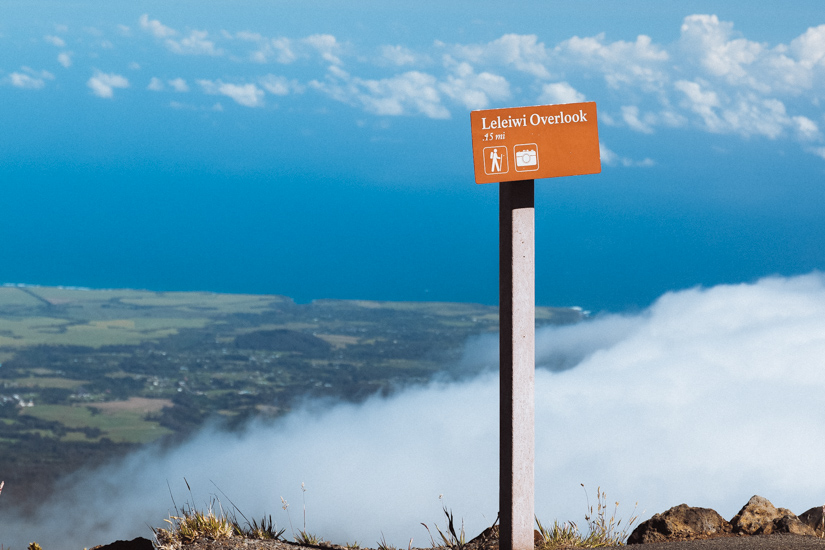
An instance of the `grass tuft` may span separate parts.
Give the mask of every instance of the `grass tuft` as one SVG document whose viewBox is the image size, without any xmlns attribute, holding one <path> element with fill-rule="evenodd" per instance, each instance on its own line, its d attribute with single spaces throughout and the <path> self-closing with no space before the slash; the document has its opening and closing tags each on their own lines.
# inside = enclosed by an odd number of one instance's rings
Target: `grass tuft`
<svg viewBox="0 0 825 550">
<path fill-rule="evenodd" d="M 246 527 L 241 527 L 237 521 L 232 521 L 237 532 L 248 538 L 263 540 L 282 540 L 285 529 L 278 529 L 276 524 L 272 519 L 272 515 L 262 517 L 260 523 L 254 519 L 247 521 Z"/>
<path fill-rule="evenodd" d="M 297 535 L 295 537 L 296 542 L 302 545 L 307 545 L 316 546 L 323 542 L 323 539 L 313 534 L 303 530 L 299 530 Z"/>
<path fill-rule="evenodd" d="M 233 522 L 228 519 L 221 509 L 217 515 L 212 508 L 214 500 L 206 511 L 198 510 L 191 506 L 184 506 L 176 515 L 172 515 L 164 521 L 170 525 L 168 529 L 159 528 L 153 529 L 158 548 L 165 550 L 174 550 L 179 548 L 184 544 L 191 543 L 200 538 L 218 540 L 231 538 L 236 532 Z"/>
<path fill-rule="evenodd" d="M 541 537 L 541 543 L 535 546 L 543 550 L 551 550 L 559 548 L 582 547 L 588 547 L 583 545 L 583 538 L 575 523 L 567 522 L 560 524 L 556 521 L 551 529 L 545 528 L 541 522 L 536 518 L 537 527 Z"/>
<path fill-rule="evenodd" d="M 545 528 L 536 517 L 536 521 L 542 541 L 535 546 L 541 550 L 552 550 L 564 548 L 595 548 L 624 545 L 630 531 L 638 516 L 633 515 L 622 529 L 622 519 L 617 519 L 617 515 L 619 503 L 616 501 L 612 512 L 608 517 L 608 507 L 605 492 L 599 487 L 597 491 L 596 510 L 590 503 L 585 489 L 585 493 L 588 503 L 585 518 L 587 525 L 587 534 L 582 534 L 575 522 L 566 522 L 562 524 L 555 522 L 552 528 Z"/>
<path fill-rule="evenodd" d="M 237 536 L 249 539 L 266 540 L 281 540 L 285 529 L 278 529 L 271 516 L 265 516 L 259 521 L 254 519 L 250 520 L 244 515 L 225 493 L 218 488 L 218 490 L 229 500 L 235 511 L 229 514 L 225 513 L 219 500 L 213 497 L 207 510 L 202 512 L 190 504 L 185 504 L 180 510 L 174 501 L 175 513 L 164 521 L 169 524 L 168 529 L 152 528 L 156 539 L 156 547 L 160 550 L 176 550 L 201 538 L 216 540 L 228 539 Z M 246 522 L 243 526 L 235 514 L 240 514 Z M 191 488 L 185 478 L 184 479 L 191 496 Z M 218 512 L 213 511 L 217 508 Z"/>
<path fill-rule="evenodd" d="M 388 543 L 387 542 L 383 533 L 382 531 L 381 535 L 381 539 L 376 543 L 377 545 L 377 550 L 398 550 L 396 547 Z"/>
<path fill-rule="evenodd" d="M 436 523 L 434 526 L 441 540 L 440 544 L 434 540 L 432 533 L 427 525 L 422 523 L 430 536 L 431 542 L 433 548 L 444 547 L 457 550 L 462 550 L 467 543 L 463 520 L 462 519 L 460 530 L 456 532 L 454 518 L 452 511 L 447 509 L 445 505 L 441 505 L 447 520 L 447 527 L 446 532 L 441 530 Z"/>
</svg>

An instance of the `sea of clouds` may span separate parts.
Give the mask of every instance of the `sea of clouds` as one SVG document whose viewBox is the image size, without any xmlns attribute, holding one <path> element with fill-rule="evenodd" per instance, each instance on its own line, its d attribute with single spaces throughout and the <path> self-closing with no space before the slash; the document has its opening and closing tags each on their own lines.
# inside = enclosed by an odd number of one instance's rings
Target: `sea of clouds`
<svg viewBox="0 0 825 550">
<path fill-rule="evenodd" d="M 536 513 L 543 523 L 570 519 L 582 525 L 587 499 L 594 503 L 597 486 L 605 490 L 609 501 L 620 501 L 618 516 L 629 518 L 637 501 L 641 520 L 680 503 L 714 508 L 728 519 L 755 493 L 797 513 L 825 502 L 825 476 L 820 475 L 825 439 L 825 276 L 816 273 L 792 278 L 767 278 L 752 284 L 727 285 L 666 293 L 649 308 L 633 315 L 603 315 L 573 326 L 542 328 L 537 333 L 536 410 Z M 210 427 L 175 448 L 148 447 L 104 468 L 74 476 L 35 515 L 14 518 L 4 502 L 0 543 L 19 549 L 35 539 L 45 548 L 79 548 L 150 534 L 174 508 L 167 481 L 179 507 L 186 500 L 204 508 L 213 493 L 231 510 L 227 497 L 250 518 L 270 514 L 288 533 L 303 527 L 305 503 L 307 530 L 335 543 L 355 542 L 374 547 L 382 535 L 394 545 L 430 546 L 423 523 L 443 525 L 442 503 L 463 519 L 471 537 L 496 520 L 498 491 L 498 414 L 497 339 L 476 338 L 467 343 L 464 364 L 489 367 L 472 377 L 404 390 L 386 398 L 375 397 L 361 404 L 311 402 L 273 424 L 253 423 L 240 433 L 226 433 Z"/>
</svg>

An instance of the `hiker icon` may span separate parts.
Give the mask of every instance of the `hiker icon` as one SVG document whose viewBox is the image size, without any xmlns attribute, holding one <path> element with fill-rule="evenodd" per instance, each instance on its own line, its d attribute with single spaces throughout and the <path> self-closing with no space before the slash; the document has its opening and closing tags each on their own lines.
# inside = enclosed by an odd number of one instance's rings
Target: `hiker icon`
<svg viewBox="0 0 825 550">
<path fill-rule="evenodd" d="M 492 172 L 500 172 L 501 170 L 500 164 L 501 158 L 498 154 L 498 152 L 495 148 L 491 153 L 490 157 L 492 161 Z"/>
<path fill-rule="evenodd" d="M 485 173 L 488 174 L 508 173 L 509 169 L 508 156 L 506 147 L 501 146 L 497 147 L 488 147 L 483 149 Z"/>
</svg>

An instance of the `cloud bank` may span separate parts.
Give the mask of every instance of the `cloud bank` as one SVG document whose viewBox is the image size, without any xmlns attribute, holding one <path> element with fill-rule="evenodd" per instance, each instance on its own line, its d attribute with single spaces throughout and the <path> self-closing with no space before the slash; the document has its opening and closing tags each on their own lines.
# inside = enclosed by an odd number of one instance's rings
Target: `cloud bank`
<svg viewBox="0 0 825 550">
<path fill-rule="evenodd" d="M 536 421 L 536 513 L 541 520 L 582 520 L 586 501 L 579 483 L 587 484 L 592 501 L 597 485 L 622 504 L 618 514 L 628 517 L 636 500 L 643 518 L 680 503 L 714 508 L 728 519 L 755 493 L 798 513 L 822 503 L 825 481 L 819 474 L 825 443 L 825 276 L 813 274 L 794 278 L 768 278 L 755 283 L 671 292 L 636 316 L 603 316 L 575 326 L 541 329 L 537 334 Z M 439 494 L 473 535 L 495 520 L 497 508 L 497 378 L 493 370 L 472 379 L 405 390 L 389 398 L 373 398 L 360 405 L 314 402 L 271 425 L 256 423 L 233 435 L 208 428 L 179 447 L 163 450 L 149 447 L 105 468 L 77 476 L 33 517 L 3 520 L 5 543 L 17 547 L 35 539 L 45 546 L 88 546 L 149 533 L 146 524 L 159 526 L 172 505 L 166 483 L 170 482 L 178 504 L 189 498 L 182 479 L 191 484 L 196 505 L 204 506 L 216 483 L 249 517 L 271 513 L 282 527 L 290 527 L 279 498 L 289 501 L 293 525 L 301 525 L 302 482 L 306 484 L 307 529 L 337 543 L 352 542 L 373 546 L 383 533 L 389 543 L 427 546 L 426 533 L 419 523 L 441 521 Z M 495 367 L 497 350 L 494 337 L 470 341 L 464 362 Z"/>
</svg>

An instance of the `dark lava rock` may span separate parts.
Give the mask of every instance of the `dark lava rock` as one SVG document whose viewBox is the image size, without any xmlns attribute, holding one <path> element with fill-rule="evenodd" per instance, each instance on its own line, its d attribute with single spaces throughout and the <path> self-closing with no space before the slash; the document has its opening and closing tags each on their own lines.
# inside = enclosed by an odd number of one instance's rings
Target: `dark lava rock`
<svg viewBox="0 0 825 550">
<path fill-rule="evenodd" d="M 804 523 L 812 528 L 817 536 L 821 537 L 825 537 L 825 506 L 818 506 L 808 510 L 799 516 L 799 519 Z"/>
<path fill-rule="evenodd" d="M 148 539 L 141 537 L 139 537 L 129 541 L 119 540 L 106 545 L 95 546 L 90 550 L 154 550 L 153 543 Z"/>
<path fill-rule="evenodd" d="M 816 534 L 813 528 L 800 520 L 799 518 L 794 515 L 786 516 L 776 519 L 772 522 L 770 531 L 762 533 L 760 534 L 771 534 L 784 533 L 807 536 L 815 536 Z"/>
<path fill-rule="evenodd" d="M 662 514 L 656 514 L 648 520 L 642 523 L 633 531 L 628 539 L 626 544 L 642 544 L 660 542 L 696 540 L 730 535 L 732 531 L 731 525 L 714 510 L 705 508 L 693 507 L 682 504 L 671 508 Z"/>
</svg>

